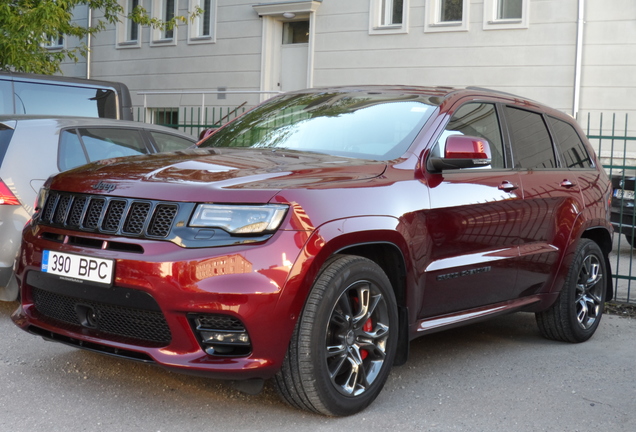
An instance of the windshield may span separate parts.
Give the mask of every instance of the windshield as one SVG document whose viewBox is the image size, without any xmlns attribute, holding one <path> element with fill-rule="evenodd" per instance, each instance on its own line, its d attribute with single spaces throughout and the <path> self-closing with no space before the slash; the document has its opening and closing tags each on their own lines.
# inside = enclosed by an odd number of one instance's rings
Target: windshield
<svg viewBox="0 0 636 432">
<path fill-rule="evenodd" d="M 342 156 L 378 160 L 389 160 L 402 156 L 437 106 L 425 96 L 393 93 L 372 92 L 332 92 L 281 95 L 239 118 L 208 138 L 199 147 L 241 147 L 283 149 L 314 152 Z"/>
</svg>

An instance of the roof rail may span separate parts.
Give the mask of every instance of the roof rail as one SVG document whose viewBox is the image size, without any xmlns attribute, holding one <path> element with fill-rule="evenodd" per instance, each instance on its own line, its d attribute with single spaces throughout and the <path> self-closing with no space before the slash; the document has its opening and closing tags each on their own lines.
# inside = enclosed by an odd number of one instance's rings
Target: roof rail
<svg viewBox="0 0 636 432">
<path fill-rule="evenodd" d="M 484 87 L 474 86 L 469 86 L 465 88 L 468 90 L 485 91 L 499 94 L 522 99 L 532 102 L 538 103 L 540 103 L 532 99 L 515 94 L 498 90 L 496 90 Z"/>
</svg>

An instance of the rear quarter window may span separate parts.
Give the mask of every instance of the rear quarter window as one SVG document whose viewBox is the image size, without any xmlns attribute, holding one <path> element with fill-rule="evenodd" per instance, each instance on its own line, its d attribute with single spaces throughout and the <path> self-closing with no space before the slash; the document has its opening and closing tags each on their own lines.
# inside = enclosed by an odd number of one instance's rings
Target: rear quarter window
<svg viewBox="0 0 636 432">
<path fill-rule="evenodd" d="M 592 168 L 593 164 L 589 154 L 576 130 L 573 126 L 566 122 L 552 117 L 548 117 L 549 123 L 557 142 L 557 146 L 562 163 L 569 169 L 577 169 Z"/>
<path fill-rule="evenodd" d="M 195 143 L 180 136 L 178 136 L 160 132 L 150 131 L 150 134 L 159 152 L 167 152 L 181 150 L 191 147 Z"/>
</svg>

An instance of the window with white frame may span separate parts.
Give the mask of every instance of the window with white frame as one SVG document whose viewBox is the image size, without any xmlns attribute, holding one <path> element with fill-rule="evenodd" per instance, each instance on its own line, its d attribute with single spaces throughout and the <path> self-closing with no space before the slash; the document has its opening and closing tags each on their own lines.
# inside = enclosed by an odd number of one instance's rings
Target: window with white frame
<svg viewBox="0 0 636 432">
<path fill-rule="evenodd" d="M 217 0 L 190 0 L 189 7 L 189 11 L 193 12 L 198 8 L 203 11 L 197 16 L 189 24 L 188 43 L 211 43 L 215 42 L 216 36 L 215 30 L 216 26 L 216 20 Z"/>
<path fill-rule="evenodd" d="M 528 28 L 529 22 L 529 14 L 530 0 L 484 0 L 484 19 L 483 26 L 484 30 L 503 29 L 521 29 Z"/>
<path fill-rule="evenodd" d="M 46 36 L 47 40 L 48 41 L 41 45 L 44 46 L 42 47 L 52 50 L 64 49 L 64 37 L 61 35 L 58 36 Z"/>
<path fill-rule="evenodd" d="M 370 0 L 370 25 L 369 34 L 383 34 L 408 33 L 408 18 L 409 0 Z"/>
<path fill-rule="evenodd" d="M 120 3 L 125 10 L 126 17 L 116 24 L 117 42 L 117 48 L 137 48 L 141 46 L 140 25 L 136 23 L 127 17 L 140 5 L 141 0 L 124 0 Z"/>
<path fill-rule="evenodd" d="M 165 22 L 172 20 L 177 15 L 177 4 L 178 0 L 152 0 L 152 16 Z M 152 29 L 152 36 L 151 45 L 176 45 L 176 34 L 177 28 L 174 27 L 170 29 L 166 28 L 162 29 Z"/>
<path fill-rule="evenodd" d="M 470 0 L 426 0 L 426 7 L 425 12 L 426 16 L 424 30 L 426 32 L 467 31 L 469 24 Z"/>
</svg>

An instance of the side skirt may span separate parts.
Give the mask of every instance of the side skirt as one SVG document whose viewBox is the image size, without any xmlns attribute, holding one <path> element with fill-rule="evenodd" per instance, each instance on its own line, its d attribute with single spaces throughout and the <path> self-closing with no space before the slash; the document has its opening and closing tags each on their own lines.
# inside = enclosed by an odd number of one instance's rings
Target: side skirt
<svg viewBox="0 0 636 432">
<path fill-rule="evenodd" d="M 528 311 L 533 311 L 543 309 L 551 304 L 555 296 L 542 294 L 539 294 L 504 302 L 483 306 L 476 308 L 440 316 L 422 319 L 413 324 L 411 328 L 411 339 L 427 334 L 452 328 L 488 319 L 493 317 L 523 310 Z M 537 307 L 540 305 L 544 307 Z"/>
</svg>

